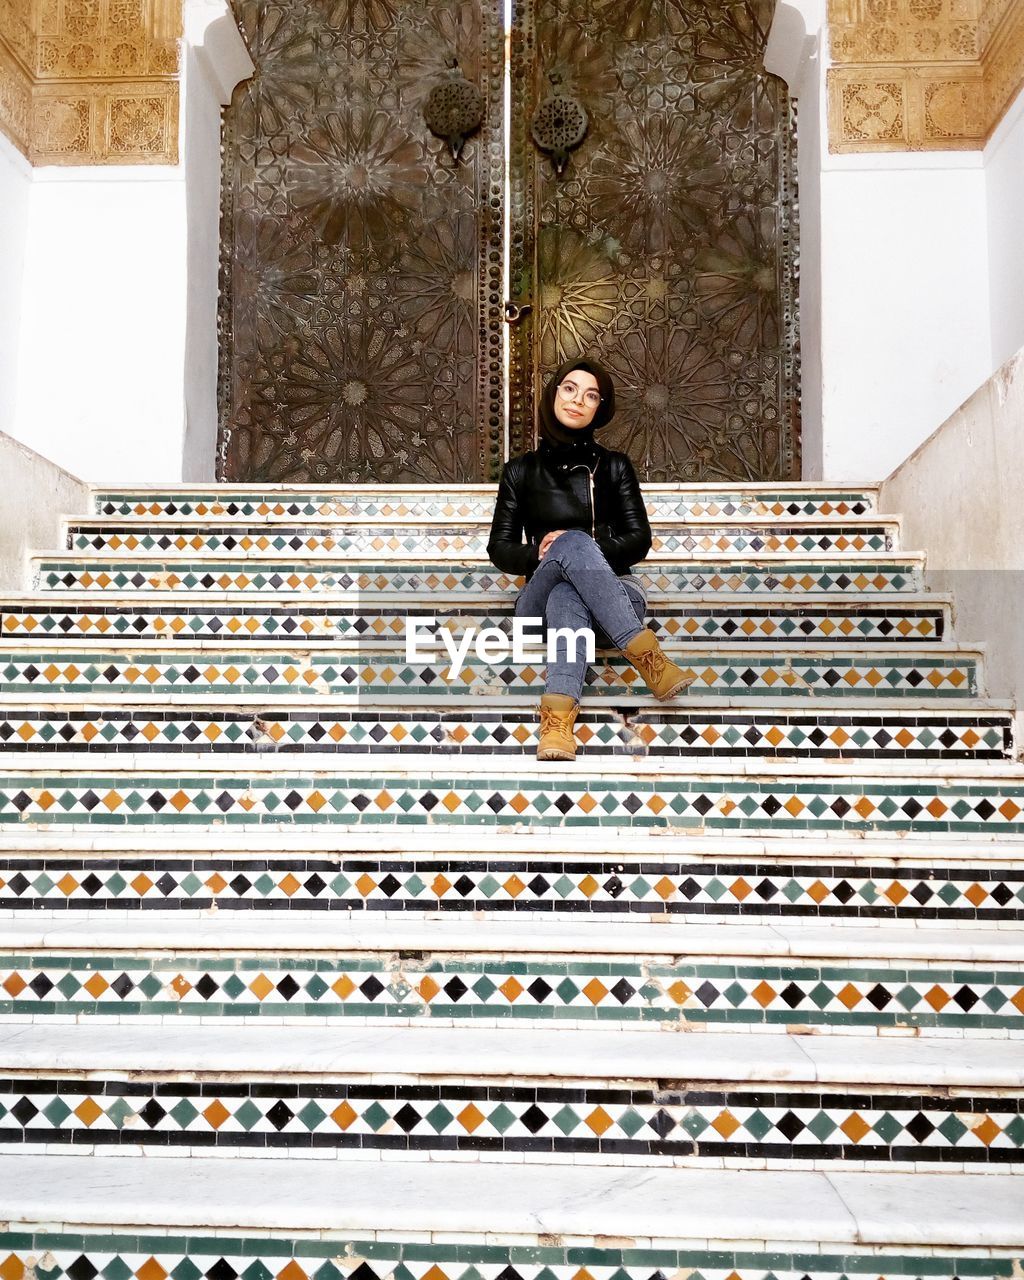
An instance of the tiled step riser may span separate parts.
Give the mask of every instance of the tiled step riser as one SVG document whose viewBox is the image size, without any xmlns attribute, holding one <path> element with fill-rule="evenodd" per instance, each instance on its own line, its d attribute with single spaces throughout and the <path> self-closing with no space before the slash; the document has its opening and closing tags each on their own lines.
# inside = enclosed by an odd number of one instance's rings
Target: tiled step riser
<svg viewBox="0 0 1024 1280">
<path fill-rule="evenodd" d="M 376 525 L 355 526 L 227 524 L 171 522 L 165 525 L 73 522 L 68 525 L 64 541 L 67 550 L 87 554 L 242 554 L 291 560 L 308 555 L 365 556 L 396 558 L 446 556 L 487 558 L 488 527 L 484 525 Z M 648 558 L 678 555 L 783 553 L 800 556 L 828 553 L 870 554 L 897 550 L 900 527 L 893 522 L 845 522 L 839 523 L 716 525 L 702 527 L 661 524 L 652 529 L 652 546 Z"/>
<path fill-rule="evenodd" d="M 442 1158 L 450 1152 L 531 1161 L 624 1159 L 640 1163 L 725 1161 L 734 1165 L 808 1163 L 827 1169 L 835 1165 L 908 1163 L 922 1168 L 955 1163 L 973 1169 L 1024 1164 L 1024 1096 L 1018 1091 L 916 1093 L 881 1089 L 797 1088 L 769 1080 L 753 1089 L 707 1083 L 691 1088 L 624 1082 L 602 1087 L 590 1082 L 482 1078 L 456 1083 L 442 1079 L 411 1083 L 373 1079 L 219 1078 L 215 1075 L 142 1079 L 133 1071 L 130 1080 L 66 1074 L 53 1080 L 34 1074 L 0 1074 L 0 1148 L 27 1155 L 51 1145 L 149 1156 L 163 1150 L 234 1151 L 241 1155 L 331 1153 L 343 1158 L 351 1152 Z"/>
<path fill-rule="evenodd" d="M 543 667 L 492 667 L 470 659 L 457 677 L 441 679 L 437 663 L 406 664 L 395 651 L 351 652 L 342 660 L 329 653 L 278 649 L 230 651 L 213 648 L 171 653 L 155 648 L 81 651 L 72 644 L 59 648 L 0 652 L 0 674 L 4 695 L 53 700 L 63 696 L 149 698 L 168 696 L 254 698 L 341 696 L 366 698 L 492 696 L 512 694 L 539 698 Z M 972 653 L 885 652 L 876 648 L 864 653 L 769 654 L 694 649 L 673 638 L 665 643 L 697 677 L 684 696 L 687 702 L 732 697 L 778 699 L 818 696 L 829 702 L 851 698 L 966 699 L 979 697 L 981 687 L 981 657 Z M 623 658 L 608 651 L 599 664 L 587 670 L 587 702 L 596 697 L 648 696 L 636 672 Z"/>
<path fill-rule="evenodd" d="M 169 593 L 190 592 L 252 596 L 305 596 L 321 594 L 362 597 L 391 593 L 416 593 L 424 601 L 457 600 L 480 595 L 513 598 L 523 579 L 500 571 L 488 562 L 448 561 L 422 562 L 414 557 L 403 563 L 370 558 L 337 566 L 328 561 L 290 558 L 287 562 L 250 558 L 183 556 L 143 560 L 81 556 L 32 558 L 32 578 L 38 590 L 55 594 L 84 591 L 111 596 L 139 591 Z M 635 576 L 652 598 L 742 594 L 875 596 L 919 592 L 924 588 L 921 557 L 894 554 L 890 558 L 841 556 L 830 559 L 785 556 L 733 557 L 719 560 L 675 559 L 635 567 Z"/>
<path fill-rule="evenodd" d="M 1024 967 L 915 962 L 835 962 L 713 959 L 639 962 L 616 957 L 377 955 L 295 958 L 212 955 L 179 951 L 148 956 L 135 953 L 0 954 L 0 1019 L 40 1023 L 51 1017 L 179 1022 L 189 1018 L 253 1018 L 264 1024 L 324 1025 L 341 1019 L 372 1023 L 478 1022 L 484 1026 L 511 1020 L 535 1025 L 650 1026 L 779 1032 L 810 1026 L 822 1033 L 898 1030 L 914 1034 L 1024 1036 Z"/>
<path fill-rule="evenodd" d="M 105 1273 L 128 1280 L 156 1280 L 158 1270 L 179 1280 L 340 1280 L 347 1275 L 359 1280 L 497 1280 L 580 1280 L 581 1267 L 598 1280 L 647 1280 L 656 1275 L 693 1275 L 701 1280 L 912 1280 L 925 1275 L 940 1280 L 1012 1280 L 1016 1258 L 1008 1250 L 913 1247 L 899 1249 L 854 1245 L 828 1248 L 795 1245 L 769 1250 L 753 1241 L 740 1247 L 723 1242 L 675 1248 L 660 1240 L 616 1241 L 598 1237 L 568 1240 L 533 1234 L 509 1242 L 465 1234 L 438 1232 L 427 1242 L 416 1233 L 382 1232 L 264 1233 L 132 1230 L 126 1233 L 100 1227 L 72 1230 L 47 1224 L 36 1231 L 30 1226 L 0 1233 L 0 1249 L 10 1261 L 14 1280 L 30 1280 L 43 1256 L 48 1262 L 47 1280 L 76 1280 Z"/>
<path fill-rule="evenodd" d="M 408 620 L 424 622 L 419 634 L 426 644 L 426 619 L 440 619 L 460 637 L 467 627 L 497 627 L 510 631 L 513 607 L 510 601 L 451 607 L 441 594 L 432 606 L 426 598 L 396 604 L 355 601 L 349 605 L 280 603 L 228 598 L 206 603 L 177 600 L 127 603 L 95 597 L 70 601 L 41 597 L 28 603 L 0 604 L 0 640 L 151 641 L 191 644 L 201 640 L 306 642 L 327 641 L 337 644 L 376 646 L 387 641 L 404 654 Z M 655 603 L 647 610 L 647 624 L 665 640 L 677 644 L 746 643 L 753 648 L 767 644 L 831 646 L 944 641 L 951 631 L 951 612 L 948 603 L 900 602 L 872 604 L 834 599 L 811 604 L 786 601 L 694 602 L 688 606 Z M 438 641 L 438 658 L 431 665 L 438 673 L 449 663 Z"/>
<path fill-rule="evenodd" d="M 92 506 L 97 515 L 146 519 L 163 518 L 195 519 L 252 517 L 268 520 L 336 519 L 429 520 L 448 522 L 491 520 L 498 488 L 494 485 L 455 490 L 435 489 L 416 491 L 398 487 L 324 490 L 262 486 L 258 488 L 223 486 L 206 490 L 159 491 L 147 490 L 97 490 Z M 778 520 L 869 516 L 876 511 L 877 491 L 870 488 L 806 488 L 738 487 L 719 490 L 649 484 L 643 487 L 650 520 L 735 519 Z"/>
<path fill-rule="evenodd" d="M 515 912 L 526 918 L 562 914 L 604 921 L 677 915 L 727 918 L 839 920 L 847 922 L 941 920 L 956 924 L 1024 921 L 1024 864 L 987 868 L 980 850 L 973 865 L 921 868 L 832 862 L 789 865 L 775 861 L 711 862 L 629 856 L 516 858 L 498 853 L 490 857 L 379 858 L 340 855 L 335 857 L 116 856 L 101 850 L 87 857 L 31 855 L 0 858 L 0 913 L 150 910 L 293 911 L 421 913 Z"/>
<path fill-rule="evenodd" d="M 0 752 L 38 756 L 86 750 L 93 753 L 248 753 L 288 755 L 322 751 L 356 757 L 373 750 L 413 756 L 519 756 L 535 753 L 540 738 L 536 708 L 491 711 L 428 709 L 395 713 L 384 707 L 364 706 L 349 711 L 188 709 L 149 707 L 131 709 L 0 708 Z M 773 707 L 760 715 L 636 709 L 623 713 L 582 710 L 575 727 L 581 755 L 618 755 L 688 760 L 715 757 L 981 761 L 1013 758 L 1012 716 L 890 713 L 844 714 L 831 711 L 795 715 Z"/>
<path fill-rule="evenodd" d="M 529 824 L 554 830 L 570 827 L 730 832 L 748 834 L 855 832 L 972 835 L 1014 840 L 1024 837 L 1024 782 L 1011 778 L 1000 783 L 921 777 L 890 782 L 875 778 L 648 775 L 611 774 L 588 779 L 584 770 L 562 774 L 553 769 L 514 779 L 495 768 L 491 777 L 451 774 L 309 773 L 183 773 L 26 771 L 0 776 L 0 830 L 137 827 L 155 830 L 210 824 L 254 829 L 320 827 L 363 828 L 474 826 L 483 830 Z"/>
</svg>

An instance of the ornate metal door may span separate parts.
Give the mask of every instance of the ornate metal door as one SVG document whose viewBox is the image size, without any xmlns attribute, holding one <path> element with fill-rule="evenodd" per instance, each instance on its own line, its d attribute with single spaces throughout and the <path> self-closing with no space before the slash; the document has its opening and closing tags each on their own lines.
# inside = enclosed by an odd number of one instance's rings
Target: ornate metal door
<svg viewBox="0 0 1024 1280">
<path fill-rule="evenodd" d="M 493 478 L 506 449 L 503 392 L 504 153 L 502 0 L 236 0 L 236 11 L 257 68 L 226 112 L 222 229 L 220 478 L 271 482 L 464 481 Z M 606 364 L 616 381 L 620 410 L 602 440 L 627 450 L 651 480 L 774 479 L 799 475 L 797 280 L 791 111 L 785 87 L 761 67 L 772 0 L 512 0 L 509 249 L 512 299 L 529 304 L 510 341 L 508 453 L 532 446 L 535 395 L 546 374 L 564 358 L 590 352 Z M 483 95 L 484 121 L 455 162 L 445 141 L 426 129 L 422 107 L 452 56 Z M 534 111 L 552 94 L 552 78 L 586 110 L 590 127 L 560 175 L 529 132 Z"/>
<path fill-rule="evenodd" d="M 222 225 L 220 477 L 274 482 L 471 481 L 492 475 L 503 445 L 503 32 L 500 0 L 409 2 L 405 0 L 237 0 L 236 13 L 257 68 L 226 111 Z M 455 162 L 445 141 L 426 130 L 421 112 L 430 89 L 443 77 L 453 52 L 465 76 L 484 93 L 484 122 Z"/>
<path fill-rule="evenodd" d="M 786 86 L 762 69 L 763 50 L 774 5 L 767 0 L 517 0 L 512 47 L 511 281 L 513 297 L 532 306 L 516 328 L 511 351 L 511 453 L 531 446 L 535 393 L 552 367 L 587 351 L 604 363 L 616 381 L 618 414 L 600 440 L 629 452 L 644 477 L 656 481 L 757 480 L 800 476 L 794 124 Z M 590 120 L 587 132 L 560 175 L 531 138 L 530 116 L 555 90 L 576 99 Z"/>
</svg>

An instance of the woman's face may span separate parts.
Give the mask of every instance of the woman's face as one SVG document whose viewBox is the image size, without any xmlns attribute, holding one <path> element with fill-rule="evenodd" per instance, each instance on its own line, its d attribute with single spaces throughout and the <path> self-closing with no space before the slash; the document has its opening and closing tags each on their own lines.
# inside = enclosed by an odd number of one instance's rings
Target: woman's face
<svg viewBox="0 0 1024 1280">
<path fill-rule="evenodd" d="M 600 404 L 597 379 L 592 373 L 582 370 L 573 370 L 565 376 L 555 393 L 554 413 L 557 420 L 567 428 L 580 428 L 588 426 L 592 421 Z"/>
</svg>

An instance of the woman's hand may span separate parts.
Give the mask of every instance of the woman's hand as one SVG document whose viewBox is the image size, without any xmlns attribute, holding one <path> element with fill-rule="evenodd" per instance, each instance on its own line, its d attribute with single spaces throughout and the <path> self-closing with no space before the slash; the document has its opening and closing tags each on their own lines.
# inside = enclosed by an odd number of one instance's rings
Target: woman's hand
<svg viewBox="0 0 1024 1280">
<path fill-rule="evenodd" d="M 553 542 L 560 534 L 565 532 L 565 530 L 554 530 L 545 535 L 539 545 L 538 552 L 540 558 L 543 558 Z"/>
</svg>

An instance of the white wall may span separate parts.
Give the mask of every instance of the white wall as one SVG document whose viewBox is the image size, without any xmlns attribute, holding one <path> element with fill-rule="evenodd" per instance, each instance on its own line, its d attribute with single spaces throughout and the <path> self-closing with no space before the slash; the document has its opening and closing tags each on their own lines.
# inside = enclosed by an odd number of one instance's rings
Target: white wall
<svg viewBox="0 0 1024 1280">
<path fill-rule="evenodd" d="M 118 167 L 37 168 L 32 185 L 19 358 L 17 403 L 12 435 L 83 479 L 140 482 L 180 479 L 182 454 L 185 281 L 184 181 L 181 169 L 161 166 Z"/>
<path fill-rule="evenodd" d="M 41 167 L 21 173 L 0 158 L 0 425 L 21 442 L 86 480 L 141 483 L 213 478 L 216 446 L 217 308 L 219 237 L 220 105 L 252 67 L 225 0 L 186 0 L 180 130 L 182 162 L 177 166 Z M 7 273 L 23 261 L 23 288 L 7 297 Z M 19 331 L 18 349 L 7 337 Z"/>
<path fill-rule="evenodd" d="M 90 491 L 84 483 L 5 434 L 0 433 L 0 475 L 4 476 L 0 489 L 0 590 L 9 591 L 27 590 L 29 586 L 28 552 L 57 549 L 60 536 L 60 517 L 64 514 L 83 514 L 89 509 Z"/>
<path fill-rule="evenodd" d="M 766 52 L 765 67 L 786 79 L 798 103 L 803 451 L 805 479 L 873 481 L 892 470 L 992 372 L 986 179 L 981 153 L 900 153 L 842 156 L 828 153 L 826 76 L 829 63 L 824 5 L 820 0 L 779 0 Z"/>
<path fill-rule="evenodd" d="M 1024 345 L 1024 251 L 1022 247 L 1022 226 L 1024 222 L 1024 92 L 1022 92 L 995 131 L 984 152 L 987 202 L 987 224 L 989 251 L 989 281 L 991 301 L 991 334 L 993 361 L 998 366 Z"/>
<path fill-rule="evenodd" d="M 13 424 L 16 400 L 17 370 L 25 252 L 28 232 L 31 167 L 27 161 L 5 137 L 0 133 L 0 431 L 9 431 Z"/>
<path fill-rule="evenodd" d="M 992 696 L 1016 700 L 1019 728 L 1024 730 L 1024 502 L 1024 349 L 1009 360 L 881 485 L 880 509 L 902 513 L 904 546 L 927 549 L 927 584 L 933 590 L 951 592 L 955 598 L 955 632 L 961 640 L 985 643 L 988 690 Z M 1018 750 L 1024 741 L 1024 734 L 1017 732 Z"/>
<path fill-rule="evenodd" d="M 822 476 L 830 479 L 871 480 L 888 474 L 990 375 L 992 364 L 989 322 L 988 268 L 984 174 L 979 153 L 917 154 L 824 157 L 821 178 L 822 242 Z"/>
</svg>

